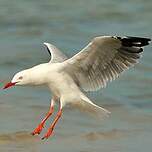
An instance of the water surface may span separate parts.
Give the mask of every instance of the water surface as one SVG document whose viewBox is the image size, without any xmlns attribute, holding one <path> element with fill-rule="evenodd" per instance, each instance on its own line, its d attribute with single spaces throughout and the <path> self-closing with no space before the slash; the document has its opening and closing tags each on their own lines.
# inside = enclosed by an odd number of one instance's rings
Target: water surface
<svg viewBox="0 0 152 152">
<path fill-rule="evenodd" d="M 151 46 L 146 47 L 141 62 L 133 68 L 126 72 L 119 79 L 108 85 L 106 89 L 101 90 L 96 93 L 89 94 L 90 98 L 98 104 L 106 108 L 112 112 L 111 116 L 107 120 L 100 121 L 81 113 L 76 110 L 65 109 L 64 114 L 62 119 L 55 129 L 55 135 L 46 141 L 41 141 L 41 137 L 46 130 L 46 127 L 41 136 L 31 136 L 30 133 L 35 127 L 47 111 L 51 93 L 44 87 L 40 88 L 24 87 L 18 87 L 5 91 L 1 90 L 0 97 L 0 151 L 5 152 L 47 152 L 51 151 L 56 152 L 62 151 L 63 152 L 101 152 L 131 152 L 149 152 L 152 148 L 152 92 L 152 78 L 151 74 L 152 68 L 152 59 Z M 131 0 L 123 1 L 117 0 L 113 1 L 99 0 L 79 0 L 75 1 L 69 0 L 42 0 L 44 1 L 36 0 L 0 0 L 0 7 L 0 74 L 1 86 L 13 76 L 17 72 L 21 70 L 37 64 L 49 61 L 49 56 L 43 46 L 43 42 L 49 42 L 59 47 L 66 54 L 71 56 L 86 45 L 94 36 L 101 35 L 123 35 L 152 37 L 152 19 L 152 0 Z M 51 120 L 46 124 L 49 126 Z"/>
</svg>

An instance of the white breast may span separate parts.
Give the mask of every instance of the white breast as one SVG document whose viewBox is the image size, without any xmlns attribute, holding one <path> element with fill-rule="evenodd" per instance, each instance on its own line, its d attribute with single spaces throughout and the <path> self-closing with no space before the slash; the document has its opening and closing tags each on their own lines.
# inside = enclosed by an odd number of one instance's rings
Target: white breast
<svg viewBox="0 0 152 152">
<path fill-rule="evenodd" d="M 49 85 L 48 85 L 52 93 L 60 98 L 66 102 L 72 102 L 78 100 L 79 96 L 80 96 L 81 92 L 79 88 L 75 83 L 73 79 L 66 73 L 64 72 L 54 71 L 50 76 L 50 81 Z"/>
</svg>

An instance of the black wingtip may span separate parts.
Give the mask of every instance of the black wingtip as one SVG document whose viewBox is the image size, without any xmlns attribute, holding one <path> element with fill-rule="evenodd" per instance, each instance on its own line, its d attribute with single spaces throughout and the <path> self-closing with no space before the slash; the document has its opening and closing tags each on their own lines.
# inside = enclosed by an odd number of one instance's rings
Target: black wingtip
<svg viewBox="0 0 152 152">
<path fill-rule="evenodd" d="M 140 47 L 145 46 L 150 44 L 148 43 L 152 40 L 149 38 L 134 37 L 127 36 L 125 37 L 117 37 L 122 43 L 123 46 L 130 47 L 135 46 L 136 47 Z"/>
</svg>

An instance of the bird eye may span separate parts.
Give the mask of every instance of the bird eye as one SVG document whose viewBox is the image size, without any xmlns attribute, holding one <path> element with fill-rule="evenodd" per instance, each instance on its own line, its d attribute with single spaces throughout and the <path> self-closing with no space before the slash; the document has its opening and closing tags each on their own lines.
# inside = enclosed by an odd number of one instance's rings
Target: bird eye
<svg viewBox="0 0 152 152">
<path fill-rule="evenodd" d="M 20 80 L 24 78 L 21 76 L 17 79 L 21 79 Z"/>
</svg>

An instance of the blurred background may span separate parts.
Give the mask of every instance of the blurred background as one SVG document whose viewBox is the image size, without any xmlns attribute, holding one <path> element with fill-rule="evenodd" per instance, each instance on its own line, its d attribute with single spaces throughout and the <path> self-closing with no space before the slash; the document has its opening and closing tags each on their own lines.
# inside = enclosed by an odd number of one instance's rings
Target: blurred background
<svg viewBox="0 0 152 152">
<path fill-rule="evenodd" d="M 46 141 L 41 141 L 39 136 L 32 137 L 30 133 L 44 116 L 48 109 L 51 96 L 50 92 L 44 87 L 16 87 L 9 90 L 1 90 L 0 95 L 0 151 L 5 152 L 47 152 L 51 151 L 56 152 L 101 152 L 127 152 L 131 151 L 136 152 L 149 152 L 152 148 L 152 80 L 152 46 L 147 46 L 143 55 L 143 57 L 138 65 L 123 74 L 124 75 L 112 83 L 106 88 L 95 93 L 87 94 L 95 103 L 106 108 L 112 112 L 111 116 L 104 120 L 100 121 L 94 118 L 81 113 L 76 110 L 65 109 L 62 119 L 56 127 L 54 136 Z M 100 35 L 140 36 L 152 38 L 152 1 L 150 0 L 93 0 L 42 0 L 0 0 L 0 79 L 2 88 L 4 82 L 9 81 L 16 72 L 44 62 L 48 62 L 50 58 L 43 46 L 43 42 L 48 42 L 54 44 L 70 57 L 84 47 L 94 37 Z M 47 123 L 46 128 L 48 127 L 52 120 L 51 118 Z"/>
</svg>

